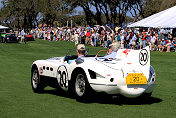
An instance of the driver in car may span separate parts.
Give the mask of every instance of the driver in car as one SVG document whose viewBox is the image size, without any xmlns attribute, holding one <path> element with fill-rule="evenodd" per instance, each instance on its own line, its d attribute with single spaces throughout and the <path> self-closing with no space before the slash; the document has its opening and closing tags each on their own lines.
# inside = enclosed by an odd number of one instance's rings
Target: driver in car
<svg viewBox="0 0 176 118">
<path fill-rule="evenodd" d="M 77 51 L 76 49 L 78 56 L 79 57 L 85 57 L 85 45 L 84 44 L 79 44 L 77 47 Z"/>
<path fill-rule="evenodd" d="M 119 42 L 115 42 L 109 45 L 109 55 L 104 56 L 104 58 L 115 58 L 118 50 L 120 47 L 120 43 Z"/>
<path fill-rule="evenodd" d="M 86 53 L 85 46 L 84 44 L 79 44 L 77 47 L 76 51 L 78 56 L 78 58 L 83 57 L 85 57 L 85 51 Z M 68 60 L 68 64 L 71 64 L 76 61 L 73 61 L 76 59 L 70 59 L 72 60 Z"/>
</svg>

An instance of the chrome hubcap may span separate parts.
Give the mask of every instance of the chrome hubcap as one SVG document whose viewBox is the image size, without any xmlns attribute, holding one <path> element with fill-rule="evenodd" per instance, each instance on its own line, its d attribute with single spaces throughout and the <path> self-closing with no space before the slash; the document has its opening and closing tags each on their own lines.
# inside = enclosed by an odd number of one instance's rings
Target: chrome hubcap
<svg viewBox="0 0 176 118">
<path fill-rule="evenodd" d="M 38 88 L 37 87 L 39 80 L 37 70 L 34 70 L 32 79 L 32 83 L 34 88 Z"/>
<path fill-rule="evenodd" d="M 76 79 L 75 86 L 76 92 L 78 96 L 83 96 L 83 95 L 85 91 L 85 83 L 84 76 L 81 74 L 79 74 Z"/>
</svg>

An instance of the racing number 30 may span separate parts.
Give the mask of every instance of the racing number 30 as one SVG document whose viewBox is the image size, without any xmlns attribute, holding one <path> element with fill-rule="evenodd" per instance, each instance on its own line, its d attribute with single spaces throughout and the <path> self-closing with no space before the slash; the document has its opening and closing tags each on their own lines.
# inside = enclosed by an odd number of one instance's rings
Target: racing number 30
<svg viewBox="0 0 176 118">
<path fill-rule="evenodd" d="M 65 66 L 60 66 L 58 69 L 57 74 L 58 72 L 57 79 L 59 85 L 62 89 L 67 91 L 68 89 L 68 75 L 67 70 Z"/>
<path fill-rule="evenodd" d="M 145 65 L 147 64 L 148 60 L 149 57 L 148 52 L 146 49 L 142 49 L 140 52 L 139 57 L 139 63 L 144 66 Z"/>
<path fill-rule="evenodd" d="M 61 87 L 66 87 L 66 72 L 64 70 L 63 72 L 59 71 L 58 73 L 58 77 L 60 81 L 59 84 Z"/>
</svg>

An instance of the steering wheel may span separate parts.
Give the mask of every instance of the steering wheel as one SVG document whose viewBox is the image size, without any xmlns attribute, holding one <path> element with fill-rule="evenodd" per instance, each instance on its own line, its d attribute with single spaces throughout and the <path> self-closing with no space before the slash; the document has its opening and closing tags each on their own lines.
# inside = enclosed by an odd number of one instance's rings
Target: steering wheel
<svg viewBox="0 0 176 118">
<path fill-rule="evenodd" d="M 110 53 L 106 50 L 100 50 L 96 55 L 95 57 L 99 57 L 98 56 L 100 52 L 105 52 L 103 51 L 107 52 L 108 55 Z"/>
</svg>

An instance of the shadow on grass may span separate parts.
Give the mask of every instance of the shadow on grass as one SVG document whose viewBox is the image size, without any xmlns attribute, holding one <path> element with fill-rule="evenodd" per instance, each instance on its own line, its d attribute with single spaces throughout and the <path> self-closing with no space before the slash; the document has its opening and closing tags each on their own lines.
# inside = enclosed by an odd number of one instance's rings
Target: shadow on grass
<svg viewBox="0 0 176 118">
<path fill-rule="evenodd" d="M 45 91 L 41 94 L 50 94 L 54 95 L 68 98 L 73 99 L 75 99 L 79 102 L 84 103 L 90 104 L 93 103 L 106 104 L 123 105 L 143 105 L 148 104 L 148 105 L 156 103 L 158 103 L 162 102 L 162 99 L 153 97 L 146 98 L 140 99 L 142 98 L 129 99 L 131 98 L 126 98 L 122 96 L 110 96 L 106 94 L 102 93 L 97 93 L 90 96 L 93 96 L 89 98 L 84 100 L 76 99 L 73 95 L 69 95 L 69 94 L 63 91 L 56 89 L 52 90 L 43 90 Z"/>
</svg>

